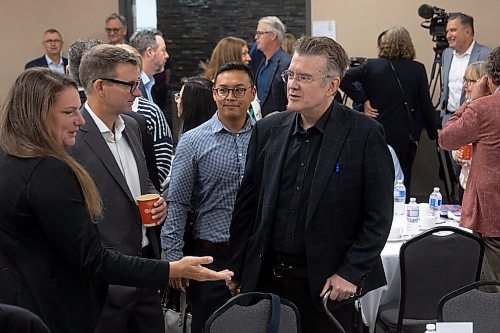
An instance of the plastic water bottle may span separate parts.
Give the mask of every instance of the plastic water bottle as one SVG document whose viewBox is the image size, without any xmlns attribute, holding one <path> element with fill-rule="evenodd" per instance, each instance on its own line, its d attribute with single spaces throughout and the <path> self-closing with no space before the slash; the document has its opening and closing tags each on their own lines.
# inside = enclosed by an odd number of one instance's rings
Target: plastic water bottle
<svg viewBox="0 0 500 333">
<path fill-rule="evenodd" d="M 406 208 L 407 223 L 406 234 L 406 235 L 411 236 L 416 235 L 419 231 L 419 207 L 416 201 L 416 198 L 410 198 L 410 201 Z"/>
<path fill-rule="evenodd" d="M 439 187 L 434 187 L 433 192 L 431 193 L 429 197 L 429 201 L 430 213 L 434 216 L 436 220 L 440 218 L 440 213 L 442 202 L 442 195 L 441 195 Z"/>
<path fill-rule="evenodd" d="M 426 324 L 426 329 L 425 333 L 436 333 L 436 331 L 435 324 Z"/>
<path fill-rule="evenodd" d="M 405 213 L 406 188 L 405 187 L 402 180 L 397 180 L 396 184 L 394 188 L 394 215 L 404 215 Z"/>
</svg>

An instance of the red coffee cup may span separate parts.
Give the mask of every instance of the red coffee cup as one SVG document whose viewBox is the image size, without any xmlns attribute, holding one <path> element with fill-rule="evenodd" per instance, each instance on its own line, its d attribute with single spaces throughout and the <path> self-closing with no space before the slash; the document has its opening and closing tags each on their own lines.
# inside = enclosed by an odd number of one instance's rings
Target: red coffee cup
<svg viewBox="0 0 500 333">
<path fill-rule="evenodd" d="M 154 209 L 154 203 L 159 199 L 160 195 L 158 194 L 144 194 L 136 198 L 140 212 L 143 225 L 147 227 L 156 226 L 156 220 L 153 219 L 151 211 Z"/>
<path fill-rule="evenodd" d="M 462 160 L 470 160 L 472 155 L 472 144 L 468 144 L 461 147 L 460 150 L 462 154 Z"/>
</svg>

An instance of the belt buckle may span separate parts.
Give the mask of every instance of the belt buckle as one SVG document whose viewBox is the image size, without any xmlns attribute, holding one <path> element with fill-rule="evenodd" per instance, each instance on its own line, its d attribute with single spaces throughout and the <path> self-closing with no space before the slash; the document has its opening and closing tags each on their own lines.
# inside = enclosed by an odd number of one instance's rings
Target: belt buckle
<svg viewBox="0 0 500 333">
<path fill-rule="evenodd" d="M 281 278 L 286 277 L 285 271 L 288 270 L 289 270 L 291 274 L 293 267 L 294 266 L 281 262 L 272 267 L 273 273 L 273 275 L 278 278 Z"/>
</svg>

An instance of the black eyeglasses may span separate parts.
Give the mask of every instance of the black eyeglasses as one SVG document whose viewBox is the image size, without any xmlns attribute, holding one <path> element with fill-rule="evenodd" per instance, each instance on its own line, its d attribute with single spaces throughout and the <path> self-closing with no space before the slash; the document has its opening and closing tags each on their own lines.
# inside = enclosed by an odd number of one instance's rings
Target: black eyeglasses
<svg viewBox="0 0 500 333">
<path fill-rule="evenodd" d="M 229 94 L 231 92 L 233 92 L 233 94 L 236 98 L 240 98 L 244 97 L 247 90 L 251 88 L 251 87 L 246 88 L 242 87 L 238 87 L 236 88 L 213 88 L 217 95 L 222 98 L 226 98 Z"/>
<path fill-rule="evenodd" d="M 118 84 L 125 85 L 130 87 L 130 93 L 133 94 L 133 92 L 137 89 L 141 82 L 141 80 L 139 79 L 135 81 L 130 81 L 128 82 L 115 79 L 107 78 L 99 78 L 92 81 L 94 82 L 99 79 L 102 80 L 107 81 Z"/>
</svg>

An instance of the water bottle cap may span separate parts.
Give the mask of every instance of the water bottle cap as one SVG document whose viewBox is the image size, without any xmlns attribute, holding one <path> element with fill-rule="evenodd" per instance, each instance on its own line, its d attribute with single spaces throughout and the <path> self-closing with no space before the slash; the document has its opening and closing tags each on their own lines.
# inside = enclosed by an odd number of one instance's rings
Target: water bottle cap
<svg viewBox="0 0 500 333">
<path fill-rule="evenodd" d="M 403 183 L 403 180 L 401 179 L 396 180 L 397 183 L 400 184 L 398 183 Z"/>
<path fill-rule="evenodd" d="M 436 191 L 440 191 L 440 188 L 438 187 L 434 187 L 434 189 L 432 190 Z"/>
<path fill-rule="evenodd" d="M 416 202 L 416 198 L 410 198 L 410 202 Z"/>
<path fill-rule="evenodd" d="M 435 330 L 435 324 L 429 323 L 431 324 L 426 324 L 426 330 Z"/>
</svg>

